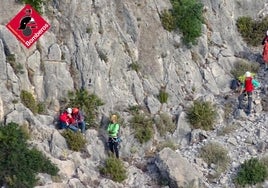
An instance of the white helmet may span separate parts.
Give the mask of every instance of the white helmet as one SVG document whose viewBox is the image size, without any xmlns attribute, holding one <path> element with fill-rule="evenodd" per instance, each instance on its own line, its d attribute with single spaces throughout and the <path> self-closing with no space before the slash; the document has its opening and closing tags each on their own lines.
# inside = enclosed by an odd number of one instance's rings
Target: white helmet
<svg viewBox="0 0 268 188">
<path fill-rule="evenodd" d="M 266 34 L 268 37 L 268 31 L 267 29 Z"/>
<path fill-rule="evenodd" d="M 68 114 L 71 114 L 72 112 L 72 108 L 67 108 L 66 110 Z"/>
<path fill-rule="evenodd" d="M 251 77 L 251 74 L 248 70 L 245 74 L 245 77 Z"/>
</svg>

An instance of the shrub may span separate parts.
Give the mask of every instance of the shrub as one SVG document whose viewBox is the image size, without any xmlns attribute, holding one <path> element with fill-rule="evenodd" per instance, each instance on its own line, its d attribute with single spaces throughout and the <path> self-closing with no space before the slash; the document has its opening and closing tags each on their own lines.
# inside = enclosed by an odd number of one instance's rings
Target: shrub
<svg viewBox="0 0 268 188">
<path fill-rule="evenodd" d="M 62 133 L 62 134 L 64 138 L 65 138 L 69 148 L 74 151 L 79 151 L 85 147 L 86 141 L 83 136 L 80 132 L 75 132 L 71 130 L 67 129 Z"/>
<path fill-rule="evenodd" d="M 176 150 L 178 149 L 178 146 L 173 142 L 169 140 L 161 142 L 157 145 L 157 149 L 155 149 L 159 152 L 163 149 L 165 148 L 169 148 L 175 151 Z"/>
<path fill-rule="evenodd" d="M 0 128 L 0 141 L 1 145 L 0 150 L 0 186 L 6 185 L 11 188 L 22 187 L 33 187 L 37 184 L 38 180 L 36 177 L 36 173 L 46 173 L 54 176 L 57 174 L 59 169 L 42 153 L 34 148 L 29 150 L 27 143 L 27 135 L 25 135 L 23 130 L 15 123 L 10 123 L 5 126 L 1 125 Z"/>
<path fill-rule="evenodd" d="M 155 123 L 158 131 L 160 135 L 160 136 L 164 136 L 167 132 L 173 133 L 176 129 L 176 125 L 175 124 L 172 120 L 170 116 L 166 113 L 161 113 L 160 115 L 155 118 Z"/>
<path fill-rule="evenodd" d="M 140 65 L 137 63 L 131 63 L 130 66 L 131 69 L 137 72 L 141 69 Z"/>
<path fill-rule="evenodd" d="M 160 16 L 161 22 L 164 28 L 165 29 L 170 32 L 176 29 L 175 18 L 172 13 L 172 11 L 164 10 L 161 14 Z"/>
<path fill-rule="evenodd" d="M 199 1 L 193 0 L 171 0 L 172 6 L 173 7 L 172 11 L 164 11 L 160 16 L 163 27 L 169 31 L 174 29 L 179 28 L 183 35 L 183 40 L 185 44 L 196 44 L 196 39 L 201 36 L 202 28 L 202 24 L 204 20 L 202 13 L 203 9 L 203 3 L 202 5 Z"/>
<path fill-rule="evenodd" d="M 42 14 L 42 4 L 43 4 L 45 0 L 18 0 L 21 2 L 25 4 L 30 4 L 35 10 L 41 14 Z"/>
<path fill-rule="evenodd" d="M 245 41 L 246 42 L 251 45 L 253 46 L 257 46 L 260 45 L 263 38 L 268 27 L 268 17 L 267 17 L 260 21 L 256 21 L 251 18 L 252 17 L 239 17 L 236 22 L 236 25 L 238 30 Z"/>
<path fill-rule="evenodd" d="M 234 67 L 231 71 L 231 73 L 235 78 L 239 79 L 239 77 L 244 75 L 246 71 L 249 71 L 253 73 L 258 72 L 259 68 L 260 68 L 259 64 L 255 63 L 251 63 L 246 61 L 237 61 L 236 63 L 235 61 Z"/>
<path fill-rule="evenodd" d="M 213 164 L 216 165 L 216 169 L 215 169 L 217 173 L 216 175 L 218 175 L 227 169 L 230 159 L 228 156 L 228 152 L 224 147 L 217 143 L 208 143 L 208 144 L 204 146 L 201 148 L 200 157 L 209 165 Z"/>
<path fill-rule="evenodd" d="M 209 130 L 213 129 L 214 124 L 216 120 L 216 116 L 217 114 L 215 108 L 210 102 L 198 101 L 194 101 L 194 103 L 192 107 L 191 106 L 187 112 L 187 118 L 193 127 L 196 129 L 201 128 L 199 129 Z"/>
<path fill-rule="evenodd" d="M 149 117 L 147 117 L 143 114 L 142 114 L 136 113 L 138 114 L 134 114 L 134 115 L 130 121 L 131 122 L 133 127 L 135 131 L 135 137 L 140 143 L 144 143 L 150 140 L 153 136 L 153 123 L 151 118 Z"/>
<path fill-rule="evenodd" d="M 132 114 L 135 114 L 139 112 L 140 109 L 141 111 L 141 106 L 139 105 L 132 105 L 134 106 L 129 106 L 127 110 Z"/>
<path fill-rule="evenodd" d="M 118 159 L 114 157 L 110 157 L 105 161 L 105 165 L 104 167 L 100 167 L 100 173 L 106 176 L 114 181 L 121 183 L 123 181 L 127 178 L 126 171 L 126 170 L 122 162 Z"/>
<path fill-rule="evenodd" d="M 44 114 L 46 111 L 46 104 L 43 102 L 39 102 L 37 105 L 37 110 L 38 114 Z"/>
<path fill-rule="evenodd" d="M 16 63 L 16 59 L 14 54 L 11 54 L 6 57 L 8 62 L 13 69 L 14 73 L 17 74 L 22 74 L 24 73 L 22 64 L 18 63 Z"/>
<path fill-rule="evenodd" d="M 95 121 L 95 119 L 97 115 L 97 107 L 102 105 L 104 104 L 99 97 L 94 94 L 89 94 L 86 90 L 82 89 L 79 90 L 75 92 L 69 92 L 68 95 L 69 100 L 68 101 L 68 106 L 74 107 L 78 107 L 84 113 L 85 117 L 85 122 L 91 127 L 92 127 L 96 126 Z"/>
<path fill-rule="evenodd" d="M 240 170 L 238 171 L 237 176 L 234 181 L 240 185 L 244 186 L 248 184 L 251 185 L 253 185 L 260 182 L 263 182 L 267 176 L 267 170 L 264 164 L 260 162 L 257 158 L 252 158 L 248 160 L 247 160 L 240 166 Z"/>
<path fill-rule="evenodd" d="M 161 104 L 166 103 L 168 98 L 168 93 L 161 89 L 159 92 L 158 98 Z"/>
<path fill-rule="evenodd" d="M 36 103 L 35 99 L 31 93 L 25 90 L 22 90 L 20 96 L 22 103 L 28 108 L 35 114 L 38 112 L 38 107 Z"/>
</svg>

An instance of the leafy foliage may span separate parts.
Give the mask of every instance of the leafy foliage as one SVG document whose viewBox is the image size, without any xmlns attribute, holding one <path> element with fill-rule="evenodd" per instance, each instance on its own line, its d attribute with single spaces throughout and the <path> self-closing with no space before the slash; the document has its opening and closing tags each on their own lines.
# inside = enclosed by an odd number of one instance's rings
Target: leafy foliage
<svg viewBox="0 0 268 188">
<path fill-rule="evenodd" d="M 216 167 L 217 174 L 219 174 L 226 170 L 228 165 L 230 161 L 230 159 L 228 156 L 228 152 L 224 147 L 217 143 L 208 143 L 208 144 L 202 147 L 201 150 L 200 155 L 207 164 L 212 165 L 210 164 L 215 164 L 217 168 Z"/>
<path fill-rule="evenodd" d="M 32 6 L 38 13 L 42 14 L 42 6 L 45 1 L 46 0 L 18 0 L 21 2 L 25 4 L 28 4 Z"/>
<path fill-rule="evenodd" d="M 6 185 L 11 188 L 24 187 L 34 187 L 38 181 L 35 176 L 38 173 L 47 173 L 51 175 L 55 175 L 58 173 L 58 169 L 48 158 L 35 148 L 29 150 L 27 143 L 27 135 L 25 135 L 23 130 L 15 123 L 10 123 L 5 126 L 0 126 L 0 141 L 1 145 L 0 150 L 0 185 Z"/>
<path fill-rule="evenodd" d="M 161 104 L 166 103 L 168 98 L 168 93 L 161 89 L 159 92 L 158 98 Z"/>
<path fill-rule="evenodd" d="M 234 67 L 231 71 L 231 73 L 234 77 L 238 79 L 240 76 L 244 75 L 246 71 L 249 71 L 253 73 L 259 72 L 258 71 L 260 67 L 259 64 L 255 63 L 251 63 L 247 61 L 237 61 L 236 63 L 235 61 Z"/>
<path fill-rule="evenodd" d="M 217 115 L 216 111 L 214 107 L 210 102 L 198 101 L 194 101 L 194 103 L 192 107 L 190 107 L 187 113 L 187 118 L 194 128 L 198 129 L 199 128 L 206 130 L 210 130 L 213 129 L 214 124 L 216 120 L 216 115 Z"/>
<path fill-rule="evenodd" d="M 141 69 L 140 65 L 136 62 L 132 63 L 131 63 L 129 67 L 133 70 L 137 72 L 139 72 L 140 68 Z"/>
<path fill-rule="evenodd" d="M 144 143 L 150 140 L 153 136 L 153 123 L 152 118 L 145 116 L 144 114 L 136 113 L 132 118 L 130 121 L 135 131 L 135 137 L 140 143 Z"/>
<path fill-rule="evenodd" d="M 245 41 L 249 44 L 253 46 L 257 46 L 260 45 L 262 40 L 265 35 L 266 31 L 268 27 L 268 17 L 267 17 L 260 21 L 257 21 L 251 18 L 251 17 L 246 16 L 244 17 L 239 17 L 236 22 L 236 25 L 238 30 Z"/>
<path fill-rule="evenodd" d="M 68 145 L 71 150 L 75 151 L 79 151 L 85 147 L 86 141 L 83 136 L 80 132 L 75 132 L 71 130 L 67 129 L 62 133 L 62 134 L 64 138 L 65 138 Z"/>
<path fill-rule="evenodd" d="M 14 54 L 10 54 L 7 56 L 7 60 L 8 62 L 11 66 L 12 67 L 15 74 L 22 74 L 24 73 L 22 64 L 16 62 L 16 59 Z"/>
<path fill-rule="evenodd" d="M 242 164 L 235 180 L 235 182 L 239 184 L 240 185 L 244 186 L 248 184 L 251 185 L 253 185 L 260 182 L 263 182 L 267 176 L 267 170 L 266 166 L 262 163 L 256 158 L 252 158 L 248 160 L 247 160 Z"/>
<path fill-rule="evenodd" d="M 176 126 L 174 122 L 172 122 L 172 120 L 170 116 L 166 113 L 160 113 L 160 115 L 159 116 L 155 118 L 155 122 L 157 129 L 158 133 L 159 131 L 160 136 L 164 136 L 167 132 L 173 133 L 176 129 Z"/>
<path fill-rule="evenodd" d="M 38 112 L 38 107 L 36 102 L 35 99 L 31 93 L 25 90 L 22 90 L 20 96 L 22 103 L 28 108 L 35 114 Z"/>
<path fill-rule="evenodd" d="M 174 143 L 174 142 L 170 140 L 165 140 L 167 141 L 160 142 L 157 146 L 157 150 L 159 153 L 162 149 L 167 148 L 169 148 L 175 151 L 176 150 L 180 147 Z"/>
<path fill-rule="evenodd" d="M 173 8 L 171 11 L 166 11 L 162 12 L 162 15 L 160 16 L 163 27 L 169 31 L 179 28 L 180 30 L 183 34 L 183 40 L 185 44 L 196 44 L 196 39 L 201 36 L 202 28 L 202 24 L 204 20 L 202 13 L 203 8 L 203 4 L 200 2 L 196 0 L 171 0 L 171 1 Z"/>
<path fill-rule="evenodd" d="M 77 107 L 84 112 L 85 118 L 86 123 L 91 127 L 91 126 L 95 126 L 95 118 L 97 114 L 97 107 L 102 105 L 104 104 L 99 97 L 94 94 L 89 94 L 86 90 L 82 89 L 75 92 L 69 92 L 68 96 L 69 98 L 68 106 L 75 107 Z"/>
<path fill-rule="evenodd" d="M 174 16 L 173 15 L 172 11 L 164 10 L 161 14 L 160 16 L 161 22 L 164 28 L 165 29 L 170 32 L 176 29 L 176 25 L 175 21 L 176 21 Z"/>
<path fill-rule="evenodd" d="M 109 157 L 105 162 L 105 166 L 100 168 L 100 173 L 108 177 L 114 181 L 121 183 L 123 181 L 127 178 L 126 171 L 126 170 L 121 160 L 116 158 L 117 157 Z"/>
</svg>

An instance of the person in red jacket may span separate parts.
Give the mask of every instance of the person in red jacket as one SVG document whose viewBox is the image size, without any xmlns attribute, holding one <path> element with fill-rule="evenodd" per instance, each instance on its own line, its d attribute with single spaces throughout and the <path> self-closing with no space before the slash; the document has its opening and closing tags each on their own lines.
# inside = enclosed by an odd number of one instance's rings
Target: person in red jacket
<svg viewBox="0 0 268 188">
<path fill-rule="evenodd" d="M 268 39 L 268 31 L 267 29 L 266 34 L 262 41 L 262 45 L 266 44 L 265 43 Z"/>
<path fill-rule="evenodd" d="M 255 88 L 259 87 L 260 85 L 260 84 L 257 80 L 253 79 L 252 75 L 248 70 L 245 74 L 245 79 L 243 84 L 242 82 L 242 85 L 239 97 L 238 98 L 239 103 L 238 107 L 239 109 L 243 109 L 242 106 L 242 102 L 245 96 L 249 97 L 248 98 L 248 105 L 245 111 L 248 116 L 251 112 L 252 104 L 252 94 Z"/>
<path fill-rule="evenodd" d="M 61 129 L 65 129 L 69 128 L 74 131 L 77 132 L 79 130 L 78 127 L 75 126 L 75 120 L 72 116 L 72 110 L 71 108 L 67 108 L 64 112 L 60 114 L 59 119 L 59 128 Z"/>
</svg>

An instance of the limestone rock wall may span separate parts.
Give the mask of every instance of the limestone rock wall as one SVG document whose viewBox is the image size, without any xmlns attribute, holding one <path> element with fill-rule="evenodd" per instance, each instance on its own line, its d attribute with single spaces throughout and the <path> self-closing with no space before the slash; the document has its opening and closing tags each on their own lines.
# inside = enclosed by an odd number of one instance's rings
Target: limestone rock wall
<svg viewBox="0 0 268 188">
<path fill-rule="evenodd" d="M 26 49 L 8 30 L 5 26 L 23 6 L 15 1 L 7 1 L 1 2 L 0 13 L 0 121 L 21 123 L 28 124 L 34 134 L 35 144 L 52 158 L 55 163 L 61 166 L 61 176 L 63 183 L 53 183 L 56 186 L 64 187 L 67 182 L 73 187 L 82 187 L 86 184 L 92 185 L 99 181 L 99 187 L 107 187 L 108 183 L 114 187 L 124 187 L 124 185 L 100 179 L 96 169 L 100 160 L 106 156 L 103 140 L 98 137 L 98 133 L 92 130 L 87 131 L 87 140 L 91 143 L 98 143 L 97 153 L 92 145 L 87 146 L 87 153 L 93 153 L 91 158 L 84 159 L 76 153 L 67 153 L 67 161 L 58 160 L 66 150 L 66 146 L 61 135 L 54 129 L 53 120 L 60 109 L 60 101 L 66 96 L 68 91 L 83 88 L 99 96 L 106 104 L 99 109 L 101 113 L 107 115 L 111 112 L 119 111 L 127 120 L 127 113 L 123 112 L 129 106 L 140 105 L 148 108 L 151 114 L 156 114 L 161 110 L 178 117 L 177 131 L 169 138 L 178 144 L 187 144 L 185 137 L 191 129 L 185 119 L 184 109 L 191 104 L 193 100 L 202 97 L 207 100 L 216 101 L 217 97 L 229 92 L 230 72 L 235 61 L 239 60 L 238 54 L 248 54 L 247 58 L 255 62 L 261 48 L 250 49 L 245 44 L 237 31 L 235 24 L 238 17 L 243 16 L 249 16 L 258 19 L 267 14 L 267 0 L 203 0 L 205 21 L 202 32 L 197 45 L 190 49 L 182 44 L 180 32 L 168 32 L 163 29 L 159 16 L 163 10 L 171 8 L 170 0 L 149 0 L 143 1 L 133 0 L 60 0 L 58 1 L 47 1 L 44 6 L 44 12 L 43 17 L 51 24 L 51 29 L 42 36 L 30 49 Z M 26 107 L 22 105 L 19 97 L 22 90 L 26 90 L 32 93 L 37 101 L 45 102 L 49 111 L 47 115 L 33 115 Z M 125 128 L 125 138 L 133 142 L 128 142 L 122 149 L 124 157 L 133 157 L 139 163 L 145 152 L 154 148 L 153 143 L 148 143 L 135 154 L 128 152 L 134 141 L 131 131 Z M 129 168 L 130 177 L 125 185 L 130 186 L 136 177 L 143 182 L 152 182 L 152 177 L 144 175 L 133 164 L 125 163 Z M 157 98 L 160 88 L 164 88 L 169 95 L 167 104 L 162 105 Z M 163 165 L 170 151 L 162 153 Z M 41 181 L 52 183 L 52 181 L 41 175 Z M 133 64 L 138 65 L 138 72 L 131 68 Z M 177 182 L 176 177 L 171 176 L 172 181 Z M 142 184 L 137 184 L 136 187 L 147 187 Z M 93 140 L 90 135 L 97 136 Z M 218 122 L 222 122 L 221 116 Z"/>
</svg>

